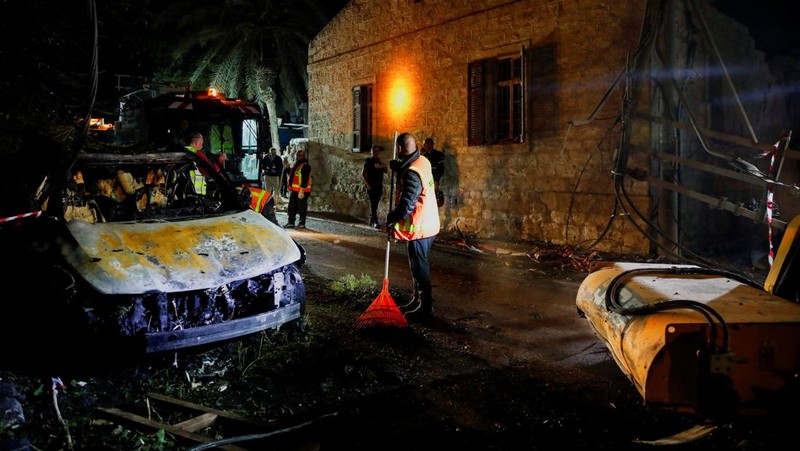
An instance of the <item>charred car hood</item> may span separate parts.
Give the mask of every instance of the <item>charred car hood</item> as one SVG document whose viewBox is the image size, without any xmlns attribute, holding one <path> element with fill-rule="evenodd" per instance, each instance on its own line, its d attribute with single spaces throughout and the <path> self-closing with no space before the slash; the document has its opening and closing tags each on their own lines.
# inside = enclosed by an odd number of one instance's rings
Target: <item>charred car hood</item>
<svg viewBox="0 0 800 451">
<path fill-rule="evenodd" d="M 68 263 L 95 289 L 106 294 L 138 294 L 155 291 L 176 292 L 210 288 L 260 275 L 292 263 L 301 258 L 300 250 L 291 238 L 284 230 L 251 209 L 238 213 L 207 218 L 176 221 L 105 223 L 88 223 L 77 219 L 66 224 L 75 241 L 63 247 L 62 252 Z"/>
</svg>

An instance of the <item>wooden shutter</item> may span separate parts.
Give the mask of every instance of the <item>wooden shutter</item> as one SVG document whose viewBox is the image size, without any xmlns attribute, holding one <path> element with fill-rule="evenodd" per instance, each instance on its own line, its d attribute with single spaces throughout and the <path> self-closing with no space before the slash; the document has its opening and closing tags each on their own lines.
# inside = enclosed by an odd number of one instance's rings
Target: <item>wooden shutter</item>
<svg viewBox="0 0 800 451">
<path fill-rule="evenodd" d="M 485 73 L 486 69 L 485 60 L 482 60 L 469 63 L 468 70 L 468 146 L 482 145 L 485 144 L 485 103 L 486 98 L 485 87 Z"/>
<path fill-rule="evenodd" d="M 353 129 L 352 152 L 359 152 L 361 149 L 361 129 L 362 123 L 361 118 L 362 114 L 361 101 L 361 86 L 357 86 L 353 88 L 353 94 L 352 98 L 353 106 L 352 110 L 353 112 Z"/>
<path fill-rule="evenodd" d="M 484 143 L 490 145 L 498 142 L 498 115 L 497 111 L 498 95 L 498 66 L 497 59 L 486 59 L 484 62 L 484 86 L 485 90 L 484 101 Z"/>
<path fill-rule="evenodd" d="M 373 102 L 373 88 L 372 84 L 362 85 L 361 102 L 361 145 L 360 147 L 361 151 L 367 151 L 371 149 L 372 145 L 372 140 L 373 128 L 372 124 Z"/>
<path fill-rule="evenodd" d="M 353 134 L 352 151 L 357 152 L 368 151 L 371 147 L 372 125 L 372 94 L 373 88 L 371 84 L 357 86 L 353 88 Z"/>
<path fill-rule="evenodd" d="M 526 142 L 527 140 L 526 134 L 527 118 L 527 113 L 529 110 L 528 98 L 529 98 L 525 84 L 527 71 L 527 63 L 528 59 L 526 53 L 526 48 L 524 45 L 520 51 L 520 56 L 521 84 L 522 82 L 521 91 L 521 102 L 522 110 L 520 120 L 520 137 L 519 135 L 520 142 Z"/>
</svg>

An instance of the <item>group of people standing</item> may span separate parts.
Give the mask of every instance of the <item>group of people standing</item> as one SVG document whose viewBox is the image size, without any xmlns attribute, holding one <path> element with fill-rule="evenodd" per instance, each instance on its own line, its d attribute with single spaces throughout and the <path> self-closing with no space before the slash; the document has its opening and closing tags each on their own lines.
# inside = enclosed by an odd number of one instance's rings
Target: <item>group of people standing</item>
<svg viewBox="0 0 800 451">
<path fill-rule="evenodd" d="M 311 167 L 306 157 L 306 152 L 299 148 L 295 153 L 294 164 L 290 163 L 288 156 L 282 157 L 277 154 L 277 150 L 273 146 L 268 153 L 261 158 L 261 171 L 264 188 L 269 189 L 274 193 L 278 193 L 274 197 L 277 205 L 283 204 L 286 197 L 288 201 L 287 212 L 288 220 L 283 228 L 305 228 L 308 204 L 308 200 L 312 190 L 312 184 Z"/>
</svg>

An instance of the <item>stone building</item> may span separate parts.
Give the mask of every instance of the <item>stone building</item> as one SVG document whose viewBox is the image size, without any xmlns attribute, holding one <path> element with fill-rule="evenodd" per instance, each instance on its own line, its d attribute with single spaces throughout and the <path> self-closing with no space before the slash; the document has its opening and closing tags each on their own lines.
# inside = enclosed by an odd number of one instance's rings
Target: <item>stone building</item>
<svg viewBox="0 0 800 451">
<path fill-rule="evenodd" d="M 714 46 L 697 46 L 702 34 L 692 10 L 701 14 L 694 0 L 646 2 L 631 0 L 610 3 L 590 0 L 351 0 L 309 45 L 309 157 L 315 170 L 312 209 L 368 218 L 368 200 L 359 173 L 372 143 L 383 144 L 390 154 L 395 133 L 412 132 L 420 142 L 430 136 L 446 156 L 446 171 L 441 183 L 446 199 L 439 211 L 445 228 L 471 236 L 581 246 L 616 252 L 642 254 L 654 251 L 648 228 L 681 229 L 669 215 L 677 211 L 675 195 L 651 179 L 667 171 L 665 163 L 653 163 L 655 152 L 693 154 L 699 145 L 692 141 L 692 130 L 674 125 L 687 122 L 687 111 L 697 108 L 691 118 L 704 128 L 721 127 L 725 133 L 741 134 L 741 121 L 726 112 L 737 109 L 733 102 L 713 108 L 714 90 L 725 90 L 723 77 L 697 75 L 697 66 L 707 69 L 716 63 Z M 770 73 L 745 29 L 701 1 L 702 14 L 723 36 L 719 48 L 734 49 L 738 61 L 753 61 L 750 73 L 733 77 L 752 89 Z M 769 140 L 779 136 L 775 126 L 784 106 L 769 93 L 744 108 L 758 120 L 772 119 L 772 124 L 757 123 L 758 130 L 770 129 Z M 673 69 L 684 90 L 670 91 L 655 73 Z M 708 205 L 687 207 L 681 203 L 681 214 L 698 213 L 710 220 Z M 691 175 L 705 191 L 713 184 L 700 175 Z M 388 180 L 381 214 L 388 210 Z M 741 188 L 743 198 L 752 195 L 750 188 Z M 723 216 L 716 220 L 723 224 L 731 218 Z M 624 153 L 624 166 L 616 167 Z M 626 200 L 618 201 L 622 189 Z"/>
</svg>

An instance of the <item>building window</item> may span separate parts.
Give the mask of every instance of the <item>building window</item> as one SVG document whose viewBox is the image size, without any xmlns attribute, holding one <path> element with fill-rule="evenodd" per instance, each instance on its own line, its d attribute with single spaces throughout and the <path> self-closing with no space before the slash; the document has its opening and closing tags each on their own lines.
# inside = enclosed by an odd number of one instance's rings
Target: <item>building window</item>
<svg viewBox="0 0 800 451">
<path fill-rule="evenodd" d="M 368 151 L 372 145 L 372 109 L 373 111 L 372 98 L 373 88 L 372 84 L 368 84 L 353 87 L 353 137 L 352 148 L 353 152 L 357 152 Z"/>
<path fill-rule="evenodd" d="M 555 45 L 550 45 L 542 47 L 523 49 L 516 55 L 478 60 L 470 63 L 468 67 L 468 145 L 484 145 L 518 143 L 534 138 L 555 135 L 558 130 L 558 122 L 555 91 L 556 82 Z"/>
</svg>

